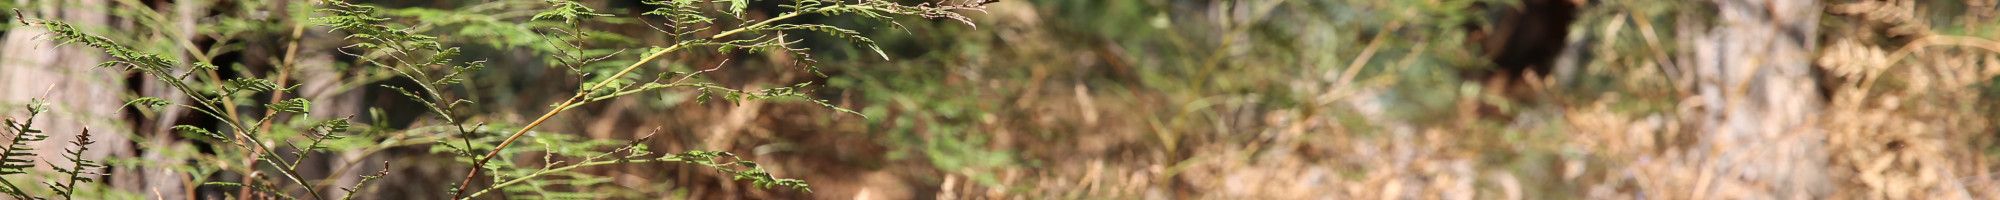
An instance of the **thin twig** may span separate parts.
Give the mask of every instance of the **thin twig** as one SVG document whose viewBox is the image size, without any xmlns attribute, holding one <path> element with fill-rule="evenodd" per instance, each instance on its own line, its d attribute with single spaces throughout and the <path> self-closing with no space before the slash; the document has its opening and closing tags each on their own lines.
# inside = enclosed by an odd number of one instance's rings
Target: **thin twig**
<svg viewBox="0 0 2000 200">
<path fill-rule="evenodd" d="M 499 154 L 501 150 L 510 145 L 526 133 L 561 112 L 581 101 L 591 93 L 610 85 L 611 81 L 605 81 L 596 84 L 584 90 L 578 92 L 563 103 L 548 111 L 527 125 L 521 128 L 497 145 L 486 155 L 479 158 L 461 181 L 454 197 L 463 196 L 474 178 L 484 169 L 483 165 Z M 687 42 L 681 42 L 662 50 L 648 55 L 608 77 L 622 77 L 651 62 L 667 54 L 684 48 Z M 768 25 L 777 21 L 785 20 L 803 15 L 806 12 L 792 12 L 763 20 L 754 24 L 719 33 L 707 38 L 711 40 L 720 39 L 732 35 Z"/>
<path fill-rule="evenodd" d="M 1331 95 L 1342 95 L 1349 87 L 1354 79 L 1373 56 L 1391 31 L 1400 28 L 1401 21 L 1392 21 L 1386 26 L 1379 30 L 1377 34 L 1369 42 L 1363 49 L 1361 53 L 1351 62 L 1347 66 L 1342 73 L 1333 84 L 1336 88 L 1331 92 L 1319 97 L 1322 101 L 1330 101 L 1340 97 Z"/>
<path fill-rule="evenodd" d="M 655 127 L 652 131 L 641 137 L 630 142 L 626 145 L 614 150 L 586 158 L 580 162 L 562 167 L 556 168 L 548 168 L 503 182 L 497 183 L 491 187 L 476 192 L 459 199 L 464 200 L 480 196 L 493 190 L 532 179 L 539 176 L 572 170 L 577 168 L 602 165 L 632 163 L 644 163 L 656 161 L 663 161 L 658 159 L 651 159 L 639 160 L 635 162 L 628 157 L 622 156 L 614 160 L 599 160 L 609 156 L 624 153 L 630 153 L 636 147 L 651 139 L 661 128 Z M 673 156 L 671 153 L 663 156 Z"/>
<path fill-rule="evenodd" d="M 296 66 L 296 57 L 303 34 L 305 23 L 294 22 L 286 50 L 281 62 L 280 66 L 275 69 L 278 74 L 278 79 L 274 82 L 281 88 L 285 87 L 290 78 L 290 73 Z M 268 119 L 275 115 L 278 110 L 266 107 L 265 119 L 260 119 L 260 123 L 257 128 L 258 132 L 270 132 L 273 121 Z M 267 105 L 273 105 L 278 103 L 284 96 L 284 89 L 276 89 L 271 92 Z M 317 194 L 317 190 L 312 185 L 308 184 L 302 186 L 317 199 L 324 199 L 321 195 Z M 259 160 L 260 156 L 249 156 L 244 162 L 246 165 L 253 164 Z M 249 183 L 253 177 L 245 176 L 242 180 L 243 183 Z M 252 155 L 259 154 L 262 149 L 254 149 Z M 250 190 L 246 188 L 239 192 L 247 194 Z"/>
</svg>

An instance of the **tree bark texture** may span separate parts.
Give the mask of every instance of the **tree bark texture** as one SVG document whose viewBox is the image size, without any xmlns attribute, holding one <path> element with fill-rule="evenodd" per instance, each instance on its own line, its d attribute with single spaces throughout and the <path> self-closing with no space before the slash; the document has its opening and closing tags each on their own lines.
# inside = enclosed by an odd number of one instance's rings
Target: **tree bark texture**
<svg viewBox="0 0 2000 200">
<path fill-rule="evenodd" d="M 1820 13 L 1817 0 L 1714 0 L 1717 17 L 1707 29 L 1684 27 L 1682 31 L 1696 32 L 1691 34 L 1696 96 L 1689 100 L 1700 103 L 1699 130 L 1706 133 L 1699 142 L 1700 149 L 1690 152 L 1696 157 L 1713 158 L 1698 168 L 1712 171 L 1711 175 L 1761 185 L 1753 190 L 1783 198 L 1825 195 L 1831 189 L 1824 166 L 1824 134 L 1812 125 L 1822 105 L 1814 82 L 1809 71 Z M 1704 191 L 1721 191 L 1725 188 L 1712 188 Z M 1723 187 L 1716 183 L 1708 187 Z"/>
<path fill-rule="evenodd" d="M 31 99 L 41 98 L 50 103 L 52 111 L 36 118 L 36 127 L 43 129 L 50 139 L 34 145 L 39 155 L 37 168 L 48 171 L 52 165 L 68 166 L 72 164 L 61 156 L 71 146 L 69 142 L 85 129 L 90 130 L 92 140 L 98 141 L 83 156 L 89 159 L 116 157 L 132 157 L 133 147 L 128 136 L 134 131 L 123 120 L 121 109 L 125 73 L 115 68 L 96 68 L 107 57 L 98 49 L 73 45 L 61 45 L 48 39 L 49 32 L 38 27 L 20 26 L 9 30 L 0 42 L 0 101 L 9 106 L 23 105 Z M 50 0 L 35 3 L 33 7 L 22 10 L 23 17 L 57 19 L 83 27 L 106 27 L 112 17 L 102 9 L 112 5 L 108 0 Z M 117 184 L 132 180 L 141 180 L 138 173 L 114 173 L 110 177 Z M 119 188 L 132 192 L 144 191 L 134 183 Z M 10 117 L 21 117 L 17 113 L 8 113 Z M 123 171 L 136 171 L 132 169 L 117 169 Z"/>
</svg>

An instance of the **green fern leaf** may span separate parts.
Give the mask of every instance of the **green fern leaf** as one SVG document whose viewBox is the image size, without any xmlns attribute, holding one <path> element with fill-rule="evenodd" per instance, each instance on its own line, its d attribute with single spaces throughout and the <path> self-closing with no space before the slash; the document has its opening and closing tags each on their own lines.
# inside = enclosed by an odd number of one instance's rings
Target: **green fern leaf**
<svg viewBox="0 0 2000 200">
<path fill-rule="evenodd" d="M 265 92 L 275 90 L 278 86 L 276 83 L 269 80 L 253 78 L 237 78 L 226 81 L 224 86 L 225 90 L 234 91 Z"/>
<path fill-rule="evenodd" d="M 726 0 L 730 2 L 729 11 L 731 15 L 735 15 L 741 17 L 747 8 L 749 0 Z"/>
<path fill-rule="evenodd" d="M 267 104 L 271 109 L 284 112 L 295 113 L 307 113 L 311 106 L 311 101 L 301 98 L 293 98 L 278 102 L 274 104 Z"/>
</svg>

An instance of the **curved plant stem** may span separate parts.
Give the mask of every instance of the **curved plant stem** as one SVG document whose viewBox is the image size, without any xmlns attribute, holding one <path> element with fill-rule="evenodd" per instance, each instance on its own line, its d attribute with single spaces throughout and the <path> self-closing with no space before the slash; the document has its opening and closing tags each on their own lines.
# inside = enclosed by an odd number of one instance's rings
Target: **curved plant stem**
<svg viewBox="0 0 2000 200">
<path fill-rule="evenodd" d="M 462 200 L 466 200 L 477 197 L 499 188 L 527 181 L 539 176 L 567 171 L 579 168 L 594 166 L 627 163 L 645 163 L 654 161 L 649 159 L 636 159 L 627 161 L 611 160 L 586 162 L 569 165 L 557 168 L 546 169 L 502 182 L 496 183 L 491 187 L 475 192 L 458 199 Z"/>
<path fill-rule="evenodd" d="M 607 81 L 598 83 L 584 90 L 578 92 L 567 100 L 540 116 L 535 120 L 519 129 L 496 146 L 484 156 L 479 157 L 465 177 L 461 181 L 454 197 L 463 196 L 474 178 L 484 169 L 483 165 L 499 154 L 500 150 L 510 145 L 531 130 L 545 122 L 557 114 L 583 101 L 591 93 L 609 86 L 611 82 Z M 686 46 L 689 42 L 681 42 L 668 47 L 663 50 L 649 54 L 630 65 L 608 77 L 622 77 L 668 53 L 678 51 Z M 737 28 L 708 37 L 709 41 L 767 26 L 775 22 L 799 16 L 807 12 L 790 12 L 767 19 L 754 24 Z"/>
<path fill-rule="evenodd" d="M 283 87 L 289 80 L 291 69 L 296 68 L 296 56 L 303 34 L 305 23 L 295 23 L 291 30 L 287 48 L 281 62 L 281 66 L 275 69 L 279 76 L 276 81 L 276 85 Z M 275 90 L 271 92 L 268 105 L 279 103 L 283 96 L 283 90 Z M 259 120 L 262 122 L 258 126 L 258 132 L 269 132 L 272 124 L 271 120 Z M 261 157 L 255 156 L 247 157 L 244 164 L 254 164 Z M 244 176 L 240 183 L 248 184 L 255 179 L 251 176 Z M 278 110 L 274 109 L 266 108 L 265 116 L 274 116 Z M 247 197 L 251 189 L 245 188 L 238 192 L 243 196 Z M 312 186 L 307 186 L 308 191 L 315 191 Z M 252 152 L 252 154 L 259 154 L 262 152 Z M 262 151 L 260 149 L 252 151 Z"/>
<path fill-rule="evenodd" d="M 464 194 L 464 190 L 468 189 L 471 182 L 483 169 L 483 165 L 499 154 L 500 150 L 510 145 L 535 127 L 539 126 L 557 114 L 576 104 L 590 93 L 608 86 L 610 81 L 597 83 L 586 90 L 580 91 L 564 102 L 540 116 L 529 124 L 521 128 L 504 140 L 485 155 L 480 157 L 462 180 L 457 190 L 459 194 Z M 677 44 L 664 50 L 650 54 L 640 60 L 609 77 L 622 77 L 658 58 L 683 47 L 683 44 Z"/>
</svg>

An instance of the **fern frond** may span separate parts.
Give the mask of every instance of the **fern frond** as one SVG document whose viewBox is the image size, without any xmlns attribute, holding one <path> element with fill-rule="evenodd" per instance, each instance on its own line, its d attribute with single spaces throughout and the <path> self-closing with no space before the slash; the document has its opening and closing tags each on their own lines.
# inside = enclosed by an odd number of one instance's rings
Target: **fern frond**
<svg viewBox="0 0 2000 200">
<path fill-rule="evenodd" d="M 4 186 L 1 191 L 16 199 L 40 199 L 33 195 L 29 195 L 23 190 L 6 177 L 6 175 L 25 174 L 27 169 L 34 167 L 35 163 L 32 159 L 38 156 L 30 143 L 46 140 L 47 136 L 41 130 L 33 128 L 34 118 L 48 110 L 47 104 L 39 99 L 35 99 L 27 106 L 29 113 L 25 120 L 18 121 L 11 118 L 2 120 L 7 131 L 13 134 L 7 142 L 4 150 L 0 150 L 0 186 Z"/>
<path fill-rule="evenodd" d="M 105 166 L 95 160 L 85 159 L 83 153 L 89 149 L 89 146 L 97 142 L 90 138 L 90 133 L 88 129 L 84 129 L 83 131 L 76 135 L 75 140 L 70 142 L 72 148 L 65 151 L 63 157 L 73 165 L 68 166 L 58 167 L 54 169 L 67 177 L 66 182 L 58 182 L 54 180 L 43 182 L 49 187 L 65 199 L 72 199 L 76 191 L 79 182 L 95 182 L 94 176 L 108 175 L 103 170 Z"/>
<path fill-rule="evenodd" d="M 294 156 L 300 158 L 293 160 L 292 166 L 294 171 L 300 164 L 299 162 L 310 156 L 311 152 L 322 151 L 326 150 L 325 142 L 332 140 L 346 139 L 346 135 L 336 134 L 348 131 L 351 127 L 351 123 L 347 120 L 353 116 L 345 118 L 328 120 L 320 122 L 309 128 L 312 132 L 309 136 L 308 146 L 300 147 L 294 152 Z"/>
<path fill-rule="evenodd" d="M 46 140 L 49 137 L 40 131 L 31 127 L 33 123 L 32 116 L 26 122 L 20 122 L 10 119 L 6 120 L 7 125 L 15 133 L 4 151 L 4 154 L 0 154 L 0 175 L 25 174 L 27 169 L 34 167 L 34 163 L 31 159 L 37 156 L 34 147 L 30 143 Z"/>
<path fill-rule="evenodd" d="M 360 190 L 373 181 L 386 176 L 389 171 L 388 161 L 384 161 L 382 164 L 381 170 L 369 175 L 365 175 L 361 176 L 361 180 L 357 181 L 353 186 L 342 188 L 342 190 L 347 192 L 346 196 L 341 199 L 346 200 L 350 200 L 354 198 L 356 194 L 361 194 Z"/>
<path fill-rule="evenodd" d="M 551 0 L 547 2 L 553 3 L 553 8 L 537 14 L 531 18 L 531 20 L 560 19 L 566 23 L 574 23 L 579 19 L 588 17 L 605 16 L 612 16 L 608 14 L 598 13 L 593 9 L 574 1 L 562 0 Z"/>
<path fill-rule="evenodd" d="M 278 190 L 269 185 L 261 184 L 256 184 L 248 185 L 240 183 L 226 182 L 205 182 L 200 185 L 203 186 L 229 188 L 247 188 L 266 194 L 273 194 L 280 199 L 298 199 L 289 195 L 289 193 Z"/>
<path fill-rule="evenodd" d="M 52 20 L 30 20 L 22 19 L 26 23 L 40 26 L 53 33 L 54 39 L 65 44 L 81 44 L 103 50 L 117 60 L 104 65 L 116 66 L 121 65 L 161 80 L 169 86 L 194 97 L 199 103 L 188 106 L 195 111 L 215 117 L 234 129 L 232 134 L 247 141 L 238 144 L 247 147 L 254 147 L 261 155 L 251 155 L 263 159 L 257 159 L 280 169 L 280 174 L 294 183 L 311 189 L 311 184 L 302 179 L 296 172 L 283 165 L 289 162 L 266 147 L 255 136 L 262 135 L 252 132 L 254 128 L 246 129 L 249 125 L 234 117 L 224 116 L 224 108 L 238 105 L 224 105 L 243 91 L 258 92 L 290 89 L 259 79 L 237 79 L 224 82 L 230 85 L 214 88 L 221 91 L 207 91 L 197 90 L 198 86 L 188 85 L 186 79 L 193 71 L 177 75 L 171 70 L 180 62 L 157 54 L 140 51 L 128 46 L 118 44 L 107 38 L 85 33 L 72 25 Z M 214 68 L 209 64 L 197 63 L 193 68 Z M 320 196 L 316 190 L 305 190 L 316 198 Z M 221 94 L 217 96 L 203 96 L 215 94 Z"/>
<path fill-rule="evenodd" d="M 750 181 L 754 185 L 764 188 L 783 187 L 806 192 L 811 192 L 808 184 L 801 180 L 796 179 L 778 178 L 770 173 L 762 166 L 753 162 L 742 159 L 733 153 L 716 151 L 693 150 L 681 153 L 662 156 L 656 160 L 670 162 L 683 162 L 697 165 L 712 169 L 727 174 L 731 174 L 732 178 L 739 181 Z"/>
</svg>

